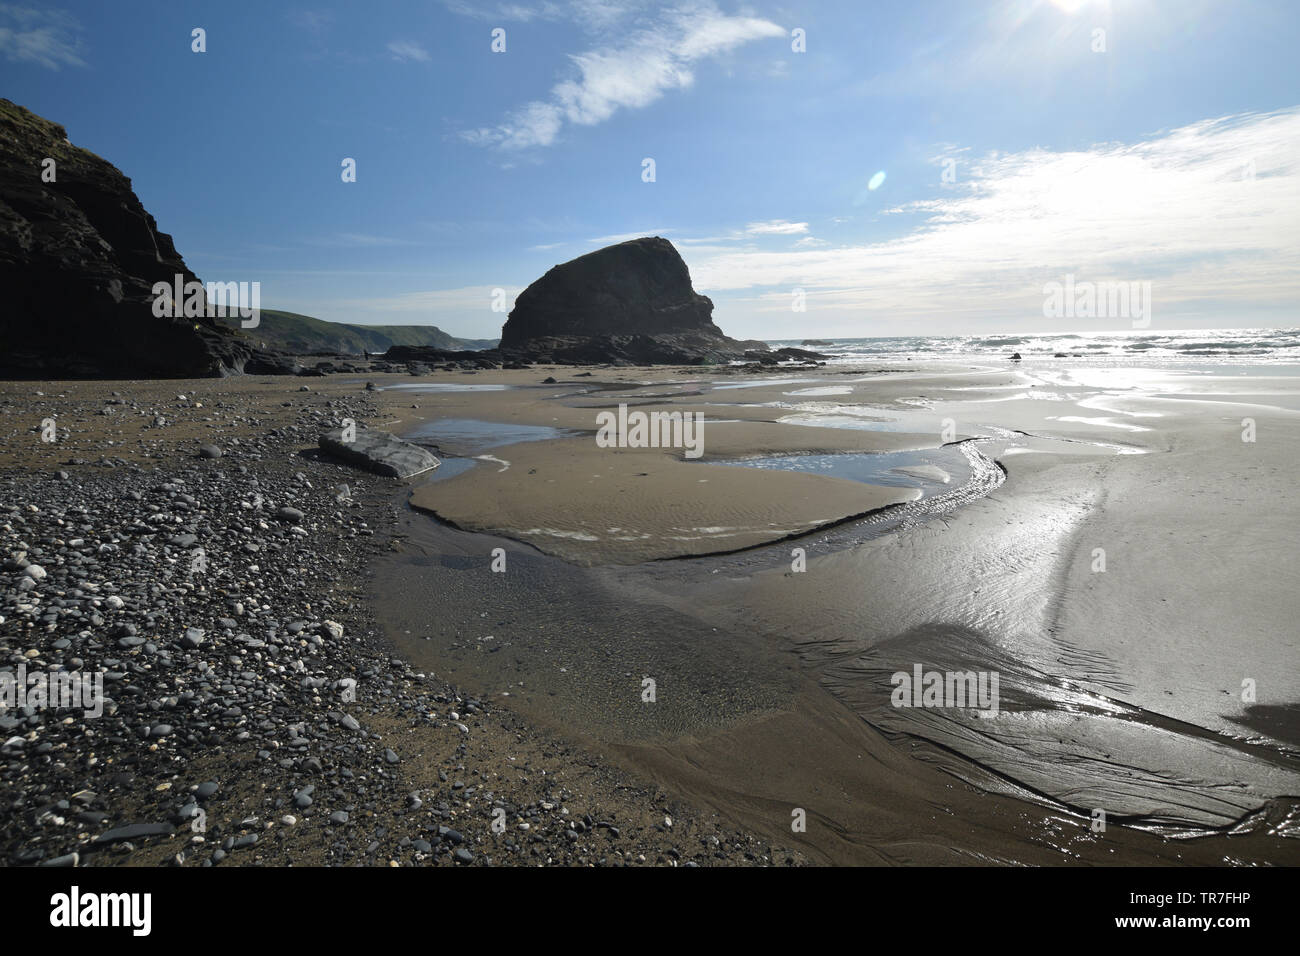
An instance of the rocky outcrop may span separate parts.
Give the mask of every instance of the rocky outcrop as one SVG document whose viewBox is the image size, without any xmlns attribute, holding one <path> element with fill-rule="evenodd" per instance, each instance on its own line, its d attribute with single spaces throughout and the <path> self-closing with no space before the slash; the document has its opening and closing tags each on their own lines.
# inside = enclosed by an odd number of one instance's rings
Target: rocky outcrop
<svg viewBox="0 0 1300 956">
<path fill-rule="evenodd" d="M 319 435 L 319 447 L 327 454 L 369 471 L 392 477 L 405 478 L 424 473 L 440 465 L 439 459 L 425 449 L 397 438 L 388 432 L 358 427 L 352 436 L 345 435 L 342 427 Z"/>
<path fill-rule="evenodd" d="M 254 349 L 241 336 L 208 317 L 155 318 L 152 289 L 155 282 L 198 281 L 174 246 L 170 236 L 161 232 L 132 190 L 130 180 L 109 162 L 70 143 L 64 128 L 0 98 L 0 287 L 4 305 L 0 309 L 0 373 L 17 376 L 64 377 L 182 377 L 215 376 L 241 370 Z"/>
<path fill-rule="evenodd" d="M 401 365 L 415 364 L 429 366 L 455 365 L 462 368 L 479 369 L 489 369 L 500 368 L 503 363 L 503 358 L 498 350 L 448 350 L 430 347 L 401 345 L 389 348 L 383 357 L 384 362 Z"/>
<path fill-rule="evenodd" d="M 774 351 L 782 361 L 816 362 L 829 360 L 832 356 L 826 354 L 793 347 L 784 347 Z"/>
<path fill-rule="evenodd" d="M 268 375 L 294 375 L 301 374 L 304 370 L 303 366 L 292 356 L 269 350 L 264 350 L 256 353 L 245 362 L 243 371 L 249 374 Z"/>
<path fill-rule="evenodd" d="M 756 361 L 766 364 L 778 364 L 782 362 L 793 362 L 812 363 L 823 362 L 831 357 L 824 354 L 791 347 L 784 347 L 776 350 L 747 350 L 744 354 L 744 358 L 751 361 Z"/>
<path fill-rule="evenodd" d="M 498 352 L 517 361 L 568 364 L 699 364 L 739 359 L 747 349 L 765 349 L 763 342 L 741 342 L 728 338 L 712 320 L 713 301 L 694 291 L 686 264 L 670 242 L 660 237 L 645 237 L 609 246 L 556 266 L 520 293 L 503 329 Z"/>
</svg>

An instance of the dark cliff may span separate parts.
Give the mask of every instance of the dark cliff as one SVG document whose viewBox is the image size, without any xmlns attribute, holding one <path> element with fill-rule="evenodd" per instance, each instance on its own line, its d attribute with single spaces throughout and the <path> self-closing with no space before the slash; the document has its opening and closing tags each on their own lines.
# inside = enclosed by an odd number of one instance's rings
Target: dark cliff
<svg viewBox="0 0 1300 956">
<path fill-rule="evenodd" d="M 11 375 L 53 377 L 210 377 L 242 370 L 253 348 L 213 317 L 155 318 L 152 289 L 155 282 L 198 281 L 174 246 L 170 236 L 161 232 L 132 190 L 130 180 L 109 162 L 70 143 L 64 128 L 0 98 L 0 287 L 4 305 L 0 310 L 0 370 Z M 54 161 L 54 182 L 42 181 L 47 159 Z"/>
</svg>

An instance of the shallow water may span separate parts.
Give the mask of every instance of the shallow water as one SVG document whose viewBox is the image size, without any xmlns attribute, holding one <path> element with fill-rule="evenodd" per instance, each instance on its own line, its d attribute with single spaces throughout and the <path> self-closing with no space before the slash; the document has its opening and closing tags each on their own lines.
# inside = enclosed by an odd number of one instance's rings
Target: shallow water
<svg viewBox="0 0 1300 956">
<path fill-rule="evenodd" d="M 477 392 L 512 390 L 515 386 L 503 384 L 469 383 L 454 383 L 419 383 L 384 386 L 379 388 L 380 391 L 392 390 L 419 393 Z"/>
<path fill-rule="evenodd" d="M 493 422 L 474 419 L 455 419 L 447 418 L 424 423 L 406 432 L 401 436 L 406 440 L 419 444 L 452 445 L 462 449 L 469 454 L 475 454 L 484 450 L 520 443 L 571 437 L 581 434 L 574 430 L 555 427 Z"/>
<path fill-rule="evenodd" d="M 957 435 L 981 437 L 993 434 L 990 428 L 940 412 L 928 407 L 905 408 L 894 406 L 887 408 L 868 406 L 825 403 L 807 403 L 791 404 L 781 403 L 773 407 L 785 408 L 795 413 L 778 418 L 779 423 L 792 425 L 942 436 L 945 430 L 950 430 L 953 438 Z"/>
<path fill-rule="evenodd" d="M 949 482 L 904 472 L 898 469 L 935 466 L 948 475 L 952 481 L 962 485 L 970 476 L 968 461 L 954 445 L 940 448 L 879 453 L 849 453 L 778 456 L 723 462 L 709 462 L 715 465 L 804 472 L 886 486 L 916 488 L 928 495 L 946 488 Z"/>
<path fill-rule="evenodd" d="M 715 382 L 711 384 L 714 391 L 741 389 L 768 386 L 779 386 L 821 382 L 825 379 L 817 378 L 759 378 L 741 382 Z"/>
<path fill-rule="evenodd" d="M 941 566 L 928 587 L 916 582 L 919 604 L 951 598 L 951 607 L 885 641 L 871 642 L 849 627 L 841 609 L 808 607 L 805 622 L 818 630 L 819 642 L 800 654 L 834 695 L 890 738 L 906 742 L 916 756 L 982 788 L 1067 804 L 1082 813 L 1100 805 L 1134 825 L 1161 827 L 1180 834 L 1234 820 L 1269 794 L 1294 792 L 1295 762 L 1269 748 L 1231 739 L 1126 702 L 1130 690 L 1106 656 L 1056 640 L 1050 627 L 1017 628 L 1007 622 L 1018 601 L 1034 608 L 1060 589 L 1049 576 L 1077 518 L 1053 512 L 1039 517 L 1027 499 L 1005 523 L 1008 544 L 973 562 L 983 574 L 1003 567 L 1005 582 L 977 577 L 954 583 Z M 943 518 L 998 489 L 1006 475 L 993 459 L 1020 453 L 1143 455 L 1151 450 L 1114 442 L 1040 436 L 957 420 L 957 431 L 977 439 L 938 448 L 889 453 L 783 456 L 709 464 L 800 471 L 872 483 L 921 489 L 921 498 L 794 539 L 812 556 L 849 551 L 883 536 L 926 525 L 930 537 L 943 535 Z M 542 600 L 557 600 L 567 609 L 528 620 L 574 621 L 571 602 L 588 601 L 593 588 L 633 609 L 620 626 L 667 638 L 650 608 L 665 606 L 673 596 L 694 595 L 702 607 L 711 603 L 700 582 L 714 580 L 740 589 L 758 572 L 790 566 L 791 541 L 728 553 L 581 572 L 582 588 L 560 587 L 570 573 L 559 560 L 529 555 L 530 562 L 555 573 Z M 1002 715 L 991 722 L 979 713 L 890 707 L 890 675 L 921 660 L 941 669 L 1002 674 Z M 1178 397 L 1178 376 L 1164 375 L 1133 392 L 1127 374 L 1054 374 L 1044 378 L 1081 396 L 1015 385 L 1016 398 L 1069 402 L 1106 412 L 1106 417 L 1062 416 L 1055 421 L 1130 431 L 1124 418 L 1160 420 L 1161 413 L 1129 411 L 1129 400 Z M 794 413 L 780 420 L 788 424 L 938 435 L 944 415 L 935 408 L 868 407 L 814 401 L 769 404 Z M 675 628 L 735 653 L 764 645 L 746 640 L 747 630 L 701 627 L 720 622 L 687 602 Z M 954 478 L 949 485 L 895 469 L 935 465 Z M 605 630 L 607 607 L 591 620 L 602 649 L 618 644 Z M 863 594 L 871 594 L 880 567 L 862 563 Z M 474 425 L 460 437 L 479 441 L 497 425 L 469 421 Z M 768 380 L 718 386 L 736 388 L 817 380 Z M 887 631 L 894 618 L 877 597 Z M 1103 387 L 1102 395 L 1080 402 L 1083 393 Z M 1086 495 L 1079 495 L 1078 516 L 1087 512 Z M 954 409 L 964 403 L 945 402 L 937 408 Z"/>
<path fill-rule="evenodd" d="M 446 457 L 442 459 L 439 467 L 428 473 L 428 477 L 421 483 L 425 484 L 448 480 L 466 472 L 472 469 L 475 465 L 475 458 Z"/>
</svg>

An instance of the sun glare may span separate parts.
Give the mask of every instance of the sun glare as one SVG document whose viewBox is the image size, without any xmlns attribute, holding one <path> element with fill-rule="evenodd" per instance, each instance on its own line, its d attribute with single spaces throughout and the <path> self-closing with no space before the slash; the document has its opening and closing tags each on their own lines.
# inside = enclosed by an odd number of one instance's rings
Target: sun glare
<svg viewBox="0 0 1300 956">
<path fill-rule="evenodd" d="M 1071 14 L 1075 14 L 1088 4 L 1088 0 L 1051 0 L 1052 5 L 1066 13 Z"/>
</svg>

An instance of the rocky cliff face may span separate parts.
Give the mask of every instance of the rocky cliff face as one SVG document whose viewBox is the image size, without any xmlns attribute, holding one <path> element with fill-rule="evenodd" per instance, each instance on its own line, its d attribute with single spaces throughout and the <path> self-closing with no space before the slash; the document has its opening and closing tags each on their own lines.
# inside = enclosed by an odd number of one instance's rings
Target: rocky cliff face
<svg viewBox="0 0 1300 956">
<path fill-rule="evenodd" d="M 165 233 L 161 233 L 132 190 L 130 180 L 106 160 L 71 144 L 60 126 L 0 98 L 0 343 L 0 371 L 8 375 L 54 377 L 189 377 L 222 375 L 242 370 L 253 348 L 214 318 L 155 318 L 152 289 L 155 282 L 198 281 Z M 42 180 L 53 159 L 53 181 Z"/>
<path fill-rule="evenodd" d="M 502 330 L 500 352 L 533 361 L 583 364 L 614 361 L 641 364 L 686 364 L 739 358 L 747 348 L 767 348 L 760 342 L 740 342 L 726 337 L 712 320 L 712 300 L 694 291 L 686 264 L 670 242 L 660 237 L 645 237 L 609 246 L 556 266 L 521 293 Z"/>
</svg>

